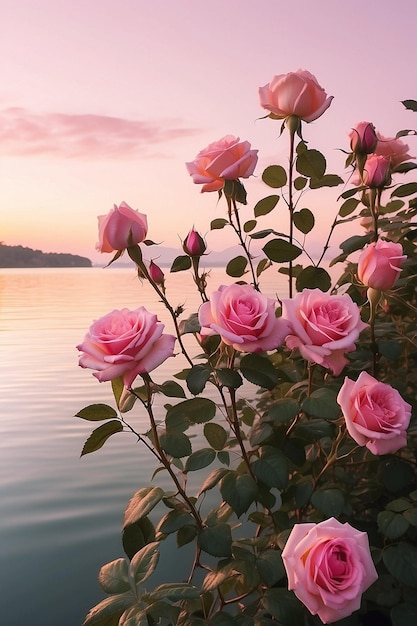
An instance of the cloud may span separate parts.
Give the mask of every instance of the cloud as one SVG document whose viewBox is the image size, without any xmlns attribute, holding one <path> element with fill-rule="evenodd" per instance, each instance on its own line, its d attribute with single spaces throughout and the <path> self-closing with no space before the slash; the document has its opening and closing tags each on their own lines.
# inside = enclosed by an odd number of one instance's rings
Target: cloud
<svg viewBox="0 0 417 626">
<path fill-rule="evenodd" d="M 198 135 L 202 129 L 182 127 L 179 120 L 164 120 L 159 122 L 141 121 L 103 115 L 52 113 L 44 114 L 34 113 L 24 108 L 10 107 L 0 111 L 0 154 L 19 156 L 39 155 L 66 158 L 110 159 L 119 158 L 142 157 L 151 158 L 156 156 L 161 157 L 161 151 L 167 156 L 166 147 L 167 143 L 190 136 Z"/>
</svg>

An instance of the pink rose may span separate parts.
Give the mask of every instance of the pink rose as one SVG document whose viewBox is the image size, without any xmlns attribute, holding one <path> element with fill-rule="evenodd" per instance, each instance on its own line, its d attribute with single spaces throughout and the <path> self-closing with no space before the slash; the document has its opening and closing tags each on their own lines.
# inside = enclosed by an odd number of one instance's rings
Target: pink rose
<svg viewBox="0 0 417 626">
<path fill-rule="evenodd" d="M 224 343 L 232 346 L 238 351 L 251 353 L 272 350 L 281 345 L 288 331 L 287 322 L 275 316 L 276 302 L 255 290 L 252 286 L 235 284 L 228 286 L 222 286 L 212 294 L 210 301 L 205 303 L 200 307 L 198 316 L 201 327 L 201 336 L 216 334 L 220 335 Z"/>
<path fill-rule="evenodd" d="M 163 334 L 164 325 L 157 320 L 157 316 L 148 312 L 143 306 L 133 311 L 126 308 L 119 310 L 115 310 L 95 321 L 91 326 L 82 343 L 76 347 L 82 352 L 79 359 L 79 365 L 84 368 L 90 368 L 98 371 L 93 374 L 100 382 L 109 381 L 122 376 L 125 387 L 129 388 L 137 375 L 150 372 L 173 354 L 175 336 Z"/>
<path fill-rule="evenodd" d="M 368 156 L 366 160 L 362 176 L 363 180 L 363 184 L 371 188 L 379 188 L 387 186 L 391 184 L 391 164 L 389 159 L 384 156 L 373 154 Z"/>
<path fill-rule="evenodd" d="M 183 243 L 183 249 L 185 253 L 191 257 L 201 257 L 204 253 L 207 247 L 204 240 L 198 232 L 192 229 L 187 236 Z"/>
<path fill-rule="evenodd" d="M 132 245 L 136 245 L 144 240 L 147 234 L 147 216 L 131 208 L 123 201 L 118 208 L 115 204 L 113 209 L 106 215 L 98 216 L 99 226 L 99 242 L 95 245 L 98 251 L 107 253 L 117 251 L 121 251 Z"/>
<path fill-rule="evenodd" d="M 400 139 L 398 138 L 387 138 L 378 133 L 377 132 L 378 141 L 374 153 L 379 156 L 382 156 L 390 160 L 391 166 L 393 170 L 400 164 L 410 159 L 415 158 L 408 154 L 409 146 Z"/>
<path fill-rule="evenodd" d="M 412 407 L 404 401 L 398 391 L 387 384 L 378 381 L 366 372 L 362 370 L 356 382 L 346 378 L 339 392 L 337 400 L 341 407 L 345 420 L 347 429 L 352 438 L 361 446 L 365 446 L 375 455 L 394 453 L 401 448 L 407 445 L 407 436 L 406 432 L 409 424 Z"/>
<path fill-rule="evenodd" d="M 358 275 L 359 279 L 365 286 L 384 291 L 392 288 L 395 284 L 401 271 L 401 267 L 406 259 L 406 255 L 402 255 L 403 251 L 401 244 L 379 239 L 375 242 L 365 247 L 360 256 L 358 262 Z"/>
<path fill-rule="evenodd" d="M 378 140 L 374 125 L 371 123 L 365 121 L 357 123 L 356 125 L 349 134 L 351 150 L 356 154 L 361 155 L 370 154 L 374 152 Z"/>
<path fill-rule="evenodd" d="M 239 178 L 247 178 L 253 174 L 257 161 L 257 150 L 251 150 L 251 144 L 247 141 L 240 142 L 239 138 L 231 135 L 227 135 L 221 139 L 212 143 L 200 152 L 197 156 L 194 161 L 186 163 L 187 170 L 192 177 L 194 183 L 199 184 L 203 184 L 202 192 L 220 190 L 224 185 L 224 180 L 235 180 Z"/>
<path fill-rule="evenodd" d="M 362 593 L 376 581 L 378 576 L 371 557 L 367 534 L 357 530 L 347 523 L 343 524 L 332 518 L 318 524 L 310 523 L 296 524 L 293 528 L 282 553 L 284 564 L 288 578 L 288 589 L 293 591 L 298 598 L 313 615 L 318 615 L 324 624 L 332 623 L 350 615 L 360 608 Z"/>
<path fill-rule="evenodd" d="M 151 260 L 148 271 L 150 276 L 153 281 L 157 284 L 163 285 L 164 283 L 164 274 L 161 268 Z"/>
<path fill-rule="evenodd" d="M 328 97 L 324 89 L 320 86 L 315 77 L 308 71 L 299 69 L 295 72 L 279 75 L 274 77 L 269 84 L 259 88 L 260 103 L 262 107 L 266 109 L 281 119 L 294 115 L 306 122 L 310 122 L 319 118 L 330 106 L 333 96 Z"/>
<path fill-rule="evenodd" d="M 355 342 L 358 338 L 360 333 L 368 325 L 361 321 L 359 308 L 347 294 L 341 295 L 329 295 L 318 289 L 305 289 L 293 298 L 283 300 L 283 318 L 288 320 L 290 327 L 289 334 L 286 338 L 287 347 L 292 350 L 298 348 L 303 358 L 308 361 L 317 363 L 331 370 L 335 376 L 339 374 L 348 361 L 344 355 L 348 352 L 355 350 Z"/>
</svg>

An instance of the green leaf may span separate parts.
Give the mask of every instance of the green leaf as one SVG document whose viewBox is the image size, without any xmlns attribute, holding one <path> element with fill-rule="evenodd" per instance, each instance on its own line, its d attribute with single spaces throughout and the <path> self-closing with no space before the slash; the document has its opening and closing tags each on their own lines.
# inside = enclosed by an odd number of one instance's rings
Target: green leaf
<svg viewBox="0 0 417 626">
<path fill-rule="evenodd" d="M 396 166 L 394 171 L 400 173 L 404 173 L 417 169 L 417 164 L 415 163 L 410 162 L 406 162 L 400 164 Z M 409 134 L 409 131 L 404 131 L 404 133 Z M 398 137 L 398 132 L 397 135 Z"/>
<path fill-rule="evenodd" d="M 282 452 L 269 446 L 260 449 L 261 457 L 253 462 L 251 464 L 252 471 L 258 480 L 259 480 L 269 487 L 275 487 L 279 489 L 283 489 L 287 487 L 289 472 L 288 463 Z"/>
<path fill-rule="evenodd" d="M 138 490 L 133 496 L 129 502 L 124 514 L 123 527 L 124 528 L 139 521 L 142 517 L 143 518 L 161 501 L 165 494 L 164 490 L 159 487 L 146 487 Z"/>
<path fill-rule="evenodd" d="M 191 268 L 191 258 L 186 255 L 182 255 L 175 258 L 171 266 L 170 271 L 172 273 L 187 270 Z"/>
<path fill-rule="evenodd" d="M 336 398 L 336 393 L 332 390 L 325 387 L 321 387 L 313 392 L 310 396 L 304 399 L 301 405 L 302 410 L 304 411 L 309 415 L 323 419 L 334 420 L 340 418 L 341 410 Z"/>
<path fill-rule="evenodd" d="M 131 560 L 136 553 L 147 544 L 155 541 L 155 529 L 153 524 L 146 515 L 136 522 L 128 525 L 123 529 L 122 536 L 122 542 L 124 551 L 127 557 Z"/>
<path fill-rule="evenodd" d="M 214 526 L 203 528 L 199 534 L 199 544 L 201 549 L 211 555 L 217 557 L 230 557 L 232 553 L 231 550 L 232 538 L 230 526 L 225 523 L 219 523 Z"/>
<path fill-rule="evenodd" d="M 362 236 L 355 235 L 342 242 L 339 247 L 342 249 L 345 254 L 349 254 L 353 252 L 363 248 L 370 240 L 371 234 L 361 235 Z"/>
<path fill-rule="evenodd" d="M 141 604 L 136 604 L 125 611 L 120 618 L 119 622 L 117 622 L 117 626 L 149 626 L 147 615 L 143 603 L 139 603 Z"/>
<path fill-rule="evenodd" d="M 304 177 L 299 176 L 301 177 L 296 177 L 294 181 L 294 188 L 299 191 L 306 187 L 307 182 L 307 179 Z"/>
<path fill-rule="evenodd" d="M 353 198 L 349 198 L 342 204 L 339 210 L 339 214 L 342 218 L 346 217 L 356 210 L 357 207 L 360 201 L 357 199 Z"/>
<path fill-rule="evenodd" d="M 98 580 L 101 587 L 106 593 L 111 594 L 122 593 L 130 590 L 130 585 L 128 575 L 128 564 L 125 558 L 119 558 L 101 567 L 98 577 Z"/>
<path fill-rule="evenodd" d="M 258 494 L 257 484 L 249 474 L 239 474 L 236 472 L 230 471 L 221 479 L 220 486 L 220 491 L 224 500 L 230 505 L 238 517 L 245 513 L 251 504 L 254 502 Z"/>
<path fill-rule="evenodd" d="M 262 272 L 269 268 L 272 265 L 269 259 L 264 258 L 259 261 L 259 262 L 256 269 L 256 275 L 258 279 L 261 274 L 262 274 Z"/>
<path fill-rule="evenodd" d="M 262 174 L 262 179 L 264 183 L 273 188 L 280 188 L 286 185 L 287 181 L 287 174 L 285 170 L 282 166 L 278 165 L 271 165 L 266 168 Z"/>
<path fill-rule="evenodd" d="M 383 561 L 388 570 L 399 582 L 414 588 L 417 588 L 417 547 L 407 542 L 399 542 L 385 548 L 383 552 Z"/>
<path fill-rule="evenodd" d="M 190 455 L 192 451 L 190 439 L 184 433 L 175 431 L 167 431 L 161 433 L 159 437 L 161 447 L 166 453 L 177 459 Z"/>
<path fill-rule="evenodd" d="M 247 233 L 251 232 L 256 226 L 257 225 L 257 221 L 255 220 L 248 220 L 248 221 L 244 223 L 243 228 L 244 232 Z"/>
<path fill-rule="evenodd" d="M 113 420 L 104 424 L 103 424 L 94 430 L 86 441 L 82 450 L 81 456 L 91 453 L 100 449 L 109 438 L 115 433 L 123 431 L 123 427 L 122 423 L 118 420 Z"/>
<path fill-rule="evenodd" d="M 277 238 L 271 240 L 267 242 L 263 248 L 264 253 L 270 260 L 275 262 L 282 263 L 292 261 L 302 254 L 302 250 L 298 247 L 281 238 Z"/>
<path fill-rule="evenodd" d="M 268 358 L 257 354 L 249 354 L 242 357 L 240 364 L 240 369 L 244 378 L 256 385 L 269 389 L 273 389 L 277 383 L 279 378 L 279 374 L 271 362 Z"/>
<path fill-rule="evenodd" d="M 159 558 L 159 542 L 154 542 L 145 546 L 135 554 L 130 563 L 129 568 L 129 576 L 133 586 L 136 584 L 142 583 L 155 571 Z"/>
<path fill-rule="evenodd" d="M 229 276 L 234 277 L 240 277 L 245 274 L 248 261 L 244 256 L 238 256 L 228 261 L 226 268 L 226 272 Z"/>
<path fill-rule="evenodd" d="M 412 111 L 416 112 L 417 110 L 417 101 L 412 99 L 407 99 L 403 101 L 401 101 L 405 108 Z"/>
<path fill-rule="evenodd" d="M 311 480 L 304 480 L 304 482 L 300 482 L 296 487 L 295 496 L 296 507 L 301 508 L 307 505 L 310 501 L 311 496 L 314 488 Z"/>
<path fill-rule="evenodd" d="M 392 192 L 391 197 L 403 197 L 417 193 L 417 182 L 411 182 L 405 184 L 398 187 Z"/>
<path fill-rule="evenodd" d="M 325 292 L 329 290 L 331 286 L 331 278 L 326 270 L 322 268 L 314 266 L 308 266 L 299 273 L 296 280 L 296 288 L 297 292 L 300 292 L 307 288 L 311 289 L 318 288 Z"/>
<path fill-rule="evenodd" d="M 201 393 L 204 389 L 207 382 L 210 377 L 211 373 L 210 369 L 203 365 L 197 365 L 192 367 L 187 375 L 186 382 L 189 390 L 193 395 L 197 395 Z"/>
<path fill-rule="evenodd" d="M 120 399 L 125 389 L 124 385 L 123 378 L 124 377 L 120 376 L 116 378 L 111 380 L 111 384 L 113 393 L 117 406 L 119 407 L 119 405 Z"/>
<path fill-rule="evenodd" d="M 193 399 L 186 400 L 170 408 L 167 414 L 170 418 L 179 417 L 184 417 L 191 423 L 202 423 L 207 422 L 214 418 L 216 411 L 216 406 L 214 402 L 207 398 L 191 398 Z"/>
<path fill-rule="evenodd" d="M 216 457 L 215 451 L 211 448 L 202 448 L 191 454 L 187 460 L 185 465 L 184 472 L 194 471 L 199 470 L 206 467 L 212 463 Z M 206 424 L 205 426 L 210 426 L 210 424 Z"/>
<path fill-rule="evenodd" d="M 83 623 L 83 626 L 117 626 L 120 617 L 125 610 L 135 604 L 136 600 L 132 592 L 127 592 L 122 594 L 113 595 L 105 599 L 91 609 L 87 615 Z"/>
<path fill-rule="evenodd" d="M 256 560 L 256 564 L 260 575 L 262 579 L 268 587 L 272 587 L 282 579 L 285 575 L 285 570 L 282 559 L 280 550 L 275 550 L 269 549 L 260 553 Z"/>
<path fill-rule="evenodd" d="M 213 488 L 218 484 L 221 479 L 228 471 L 227 469 L 223 468 L 217 468 L 208 475 L 201 486 L 199 493 L 199 495 Z"/>
<path fill-rule="evenodd" d="M 396 513 L 393 511 L 385 510 L 379 512 L 377 518 L 377 522 L 380 532 L 388 538 L 393 540 L 398 538 L 405 534 L 409 527 L 409 523 L 401 513 Z"/>
<path fill-rule="evenodd" d="M 309 149 L 298 154 L 296 161 L 296 168 L 299 173 L 310 178 L 317 179 L 323 178 L 326 168 L 326 160 L 322 153 L 313 149 Z"/>
<path fill-rule="evenodd" d="M 179 330 L 181 336 L 188 333 L 196 333 L 200 332 L 201 328 L 198 318 L 198 313 L 193 313 L 187 320 L 182 320 L 179 324 Z"/>
<path fill-rule="evenodd" d="M 211 447 L 215 450 L 222 450 L 226 443 L 228 438 L 228 434 L 226 430 L 219 424 L 212 422 L 204 424 L 204 435 Z"/>
<path fill-rule="evenodd" d="M 199 599 L 199 592 L 197 588 L 190 584 L 186 583 L 165 583 L 156 587 L 148 596 L 151 601 L 167 599 L 173 602 L 189 599 Z"/>
<path fill-rule="evenodd" d="M 279 195 L 271 195 L 264 198 L 257 202 L 254 208 L 254 216 L 257 218 L 268 214 L 274 209 L 277 204 L 279 200 Z"/>
<path fill-rule="evenodd" d="M 344 183 L 343 179 L 339 176 L 334 174 L 326 174 L 319 178 L 311 178 L 310 183 L 310 189 L 318 189 L 324 187 L 335 187 L 339 185 Z"/>
<path fill-rule="evenodd" d="M 389 458 L 382 460 L 379 466 L 380 476 L 381 479 L 386 488 L 393 493 L 399 492 L 413 483 L 414 477 L 414 472 L 412 467 L 407 461 L 394 457 L 389 457 Z"/>
<path fill-rule="evenodd" d="M 198 529 L 196 525 L 185 525 L 178 529 L 177 534 L 177 546 L 180 547 L 189 543 L 194 540 L 198 532 Z"/>
<path fill-rule="evenodd" d="M 279 399 L 272 404 L 270 406 L 267 413 L 266 418 L 269 421 L 273 421 L 281 423 L 285 423 L 291 421 L 295 418 L 299 411 L 299 405 L 298 401 L 293 398 L 283 398 Z"/>
<path fill-rule="evenodd" d="M 239 373 L 235 370 L 227 368 L 216 369 L 216 373 L 220 383 L 224 386 L 235 389 L 239 388 L 243 383 L 242 379 Z"/>
<path fill-rule="evenodd" d="M 98 403 L 87 406 L 80 410 L 75 416 L 90 421 L 100 421 L 110 419 L 117 417 L 117 413 L 114 408 L 107 405 Z"/>
<path fill-rule="evenodd" d="M 210 228 L 211 230 L 222 229 L 227 225 L 229 224 L 229 221 L 223 218 L 219 218 L 212 220 L 210 224 Z"/>
<path fill-rule="evenodd" d="M 181 385 L 171 380 L 165 382 L 158 386 L 160 390 L 165 396 L 169 397 L 186 398 L 185 393 Z"/>
<path fill-rule="evenodd" d="M 186 525 L 195 525 L 195 521 L 193 517 L 188 512 L 173 509 L 166 514 L 161 520 L 157 527 L 157 531 L 168 534 L 178 531 L 181 528 Z"/>
<path fill-rule="evenodd" d="M 417 605 L 406 602 L 397 605 L 392 608 L 391 613 L 392 626 L 409 626 L 417 623 Z"/>
<path fill-rule="evenodd" d="M 303 605 L 298 600 L 294 594 L 286 589 L 277 587 L 279 588 L 266 589 L 267 590 L 262 599 L 262 604 L 267 612 L 271 614 L 278 622 L 281 626 L 299 626 L 305 623 Z"/>
<path fill-rule="evenodd" d="M 304 208 L 299 211 L 294 212 L 293 216 L 294 224 L 298 230 L 305 234 L 309 233 L 313 228 L 315 223 L 315 219 L 313 214 L 308 208 Z"/>
<path fill-rule="evenodd" d="M 337 518 L 342 512 L 345 504 L 345 499 L 343 493 L 338 489 L 331 488 L 327 489 L 322 489 L 315 491 L 312 495 L 311 500 L 312 504 L 322 512 L 325 516 Z"/>
</svg>

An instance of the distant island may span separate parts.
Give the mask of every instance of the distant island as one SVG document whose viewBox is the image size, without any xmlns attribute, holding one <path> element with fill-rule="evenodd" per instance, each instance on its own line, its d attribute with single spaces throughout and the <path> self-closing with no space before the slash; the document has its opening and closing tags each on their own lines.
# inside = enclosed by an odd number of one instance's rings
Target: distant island
<svg viewBox="0 0 417 626">
<path fill-rule="evenodd" d="M 53 267 L 92 267 L 92 263 L 90 259 L 80 256 L 67 253 L 46 253 L 26 247 L 20 245 L 16 246 L 10 246 L 0 243 L 0 268 L 30 268 Z"/>
</svg>

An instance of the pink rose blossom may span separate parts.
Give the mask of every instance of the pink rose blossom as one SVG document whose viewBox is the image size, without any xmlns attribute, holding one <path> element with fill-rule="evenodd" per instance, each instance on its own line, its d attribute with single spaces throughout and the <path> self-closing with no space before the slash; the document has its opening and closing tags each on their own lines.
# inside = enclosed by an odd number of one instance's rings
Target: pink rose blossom
<svg viewBox="0 0 417 626">
<path fill-rule="evenodd" d="M 132 245 L 140 243 L 146 238 L 147 232 L 147 216 L 133 209 L 123 201 L 118 208 L 115 204 L 113 209 L 106 215 L 98 216 L 99 226 L 99 242 L 95 245 L 98 251 L 107 253 L 117 251 L 121 251 Z"/>
<path fill-rule="evenodd" d="M 185 253 L 191 257 L 201 257 L 204 253 L 207 247 L 204 240 L 198 232 L 192 229 L 187 236 L 183 243 L 183 249 Z"/>
<path fill-rule="evenodd" d="M 79 359 L 79 365 L 84 368 L 90 368 L 98 371 L 93 375 L 101 382 L 123 377 L 125 387 L 129 388 L 137 375 L 150 372 L 157 367 L 169 357 L 173 355 L 175 336 L 163 334 L 164 325 L 157 320 L 157 316 L 148 312 L 143 306 L 133 311 L 126 308 L 119 310 L 115 310 L 95 321 L 91 326 L 82 343 L 77 346 L 78 350 L 82 352 Z"/>
<path fill-rule="evenodd" d="M 200 151 L 194 161 L 186 163 L 186 167 L 195 184 L 203 184 L 202 192 L 219 190 L 223 188 L 225 180 L 235 180 L 239 178 L 247 178 L 253 174 L 257 161 L 257 150 L 251 150 L 251 144 L 247 141 L 240 142 L 239 137 L 235 137 L 231 135 L 227 135 L 221 139 L 212 143 L 204 149 Z"/>
<path fill-rule="evenodd" d="M 401 271 L 401 267 L 406 259 L 406 255 L 402 255 L 403 251 L 401 244 L 379 239 L 375 242 L 365 247 L 360 256 L 358 262 L 358 275 L 359 279 L 365 286 L 384 291 L 392 288 L 397 281 Z"/>
<path fill-rule="evenodd" d="M 203 304 L 199 310 L 199 319 L 202 336 L 217 334 L 221 336 L 224 343 L 232 346 L 238 351 L 252 353 L 273 350 L 281 345 L 288 331 L 288 325 L 285 321 L 275 316 L 276 302 L 272 299 L 268 298 L 249 285 L 242 285 L 234 284 L 229 286 L 222 286 L 212 294 L 210 301 Z"/>
<path fill-rule="evenodd" d="M 371 123 L 365 121 L 357 123 L 356 125 L 349 134 L 351 150 L 356 154 L 361 155 L 370 154 L 374 152 L 378 140 L 374 125 Z"/>
<path fill-rule="evenodd" d="M 288 578 L 288 589 L 293 591 L 298 598 L 313 615 L 318 615 L 324 624 L 332 623 L 350 615 L 360 608 L 362 594 L 377 580 L 378 576 L 371 557 L 367 534 L 357 530 L 347 523 L 342 524 L 333 517 L 318 524 L 310 523 L 296 524 L 293 528 L 282 553 L 284 564 Z"/>
<path fill-rule="evenodd" d="M 363 184 L 371 188 L 381 188 L 391 184 L 391 164 L 389 159 L 384 156 L 373 154 L 367 157 L 364 167 L 364 170 L 362 176 Z"/>
<path fill-rule="evenodd" d="M 408 154 L 409 146 L 400 139 L 398 138 L 388 138 L 383 136 L 379 133 L 377 133 L 378 141 L 374 153 L 379 156 L 382 156 L 390 160 L 392 170 L 402 163 L 410 159 L 415 158 Z"/>
<path fill-rule="evenodd" d="M 319 118 L 330 106 L 333 96 L 328 97 L 324 89 L 320 86 L 315 77 L 310 72 L 300 69 L 295 72 L 274 76 L 270 83 L 260 88 L 259 89 L 260 102 L 261 106 L 272 113 L 277 117 L 281 119 L 294 115 L 306 122 L 310 122 Z"/>
<path fill-rule="evenodd" d="M 331 295 L 324 293 L 319 289 L 305 289 L 293 298 L 283 300 L 283 317 L 289 322 L 290 330 L 286 340 L 287 347 L 292 350 L 298 348 L 302 356 L 307 361 L 317 363 L 331 370 L 335 375 L 339 375 L 348 361 L 344 354 L 355 350 L 355 342 L 358 338 L 360 333 L 368 325 L 361 321 L 359 308 L 347 294 L 341 295 Z"/>
<path fill-rule="evenodd" d="M 361 446 L 366 446 L 373 454 L 378 455 L 393 453 L 407 445 L 407 436 L 406 432 L 409 424 L 412 407 L 404 401 L 398 391 L 387 384 L 378 381 L 366 372 L 362 370 L 356 382 L 346 377 L 337 399 L 342 409 L 348 431 L 352 438 Z"/>
</svg>

